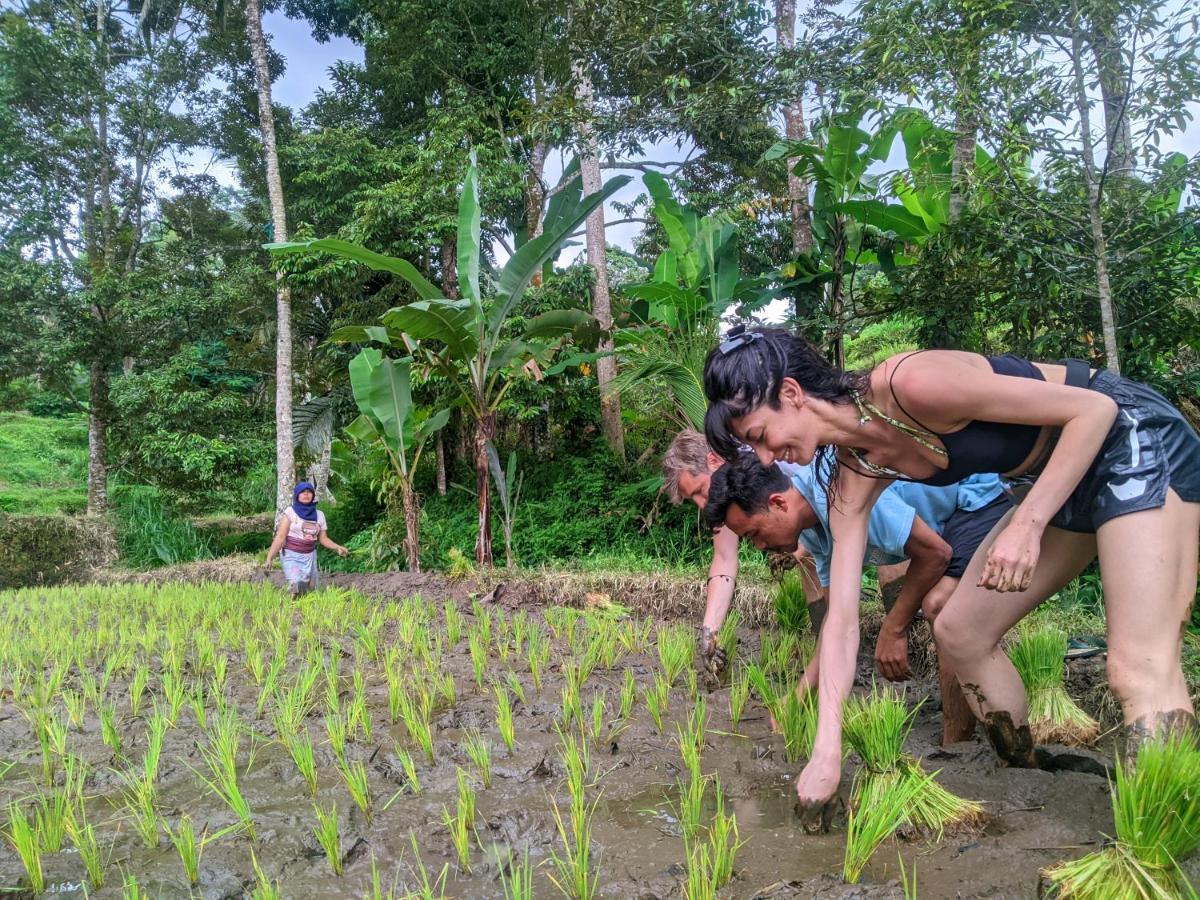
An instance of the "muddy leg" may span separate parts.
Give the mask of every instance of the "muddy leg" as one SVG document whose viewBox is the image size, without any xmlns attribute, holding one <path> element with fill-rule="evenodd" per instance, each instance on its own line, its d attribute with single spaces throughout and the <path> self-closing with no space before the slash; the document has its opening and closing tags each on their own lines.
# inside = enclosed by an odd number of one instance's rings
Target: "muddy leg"
<svg viewBox="0 0 1200 900">
<path fill-rule="evenodd" d="M 969 740 L 975 735 L 976 719 L 965 697 L 961 686 L 944 654 L 939 652 L 937 657 L 939 690 L 941 699 L 943 720 L 942 745 Z M 944 576 L 923 599 L 922 608 L 924 617 L 933 624 L 958 585 L 959 578 Z"/>
<path fill-rule="evenodd" d="M 989 738 L 1002 760 L 1013 765 L 1035 765 L 1028 733 L 1026 696 L 1020 676 L 1000 646 L 1001 639 L 1017 621 L 1077 575 L 1095 555 L 1094 536 L 1047 528 L 1042 541 L 1040 560 L 1028 590 L 1003 593 L 976 587 L 991 543 L 1009 520 L 1011 513 L 997 524 L 976 552 L 944 609 L 938 615 L 933 625 L 940 655 L 956 674 L 965 691 L 965 698 L 975 715 L 983 722 Z"/>
<path fill-rule="evenodd" d="M 1126 723 L 1126 751 L 1134 754 L 1145 740 L 1195 730 L 1195 718 L 1181 666 L 1182 642 L 1195 592 L 1200 522 L 1200 504 L 1185 502 L 1170 489 L 1164 506 L 1115 518 L 1101 526 L 1097 534 L 1108 624 L 1108 671 L 1111 688 L 1121 702 Z"/>
</svg>

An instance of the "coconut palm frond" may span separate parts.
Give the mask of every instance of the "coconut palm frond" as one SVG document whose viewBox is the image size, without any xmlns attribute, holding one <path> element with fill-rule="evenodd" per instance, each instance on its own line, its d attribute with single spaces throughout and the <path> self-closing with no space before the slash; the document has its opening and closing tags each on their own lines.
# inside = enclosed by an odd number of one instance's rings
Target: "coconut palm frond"
<svg viewBox="0 0 1200 900">
<path fill-rule="evenodd" d="M 292 411 L 293 423 L 293 446 L 313 455 L 319 455 L 325 446 L 332 438 L 336 425 L 336 410 L 338 399 L 335 391 L 327 394 L 312 398 L 294 407 Z"/>
</svg>

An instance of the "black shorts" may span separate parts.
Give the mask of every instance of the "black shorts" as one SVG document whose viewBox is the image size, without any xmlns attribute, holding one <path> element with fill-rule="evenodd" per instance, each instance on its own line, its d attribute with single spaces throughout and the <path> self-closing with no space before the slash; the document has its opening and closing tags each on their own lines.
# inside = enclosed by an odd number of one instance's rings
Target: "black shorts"
<svg viewBox="0 0 1200 900">
<path fill-rule="evenodd" d="M 1013 507 L 1008 495 L 1002 495 L 985 506 L 973 511 L 957 509 L 946 522 L 941 535 L 951 548 L 951 559 L 944 576 L 961 578 L 975 552 L 994 526 Z"/>
<path fill-rule="evenodd" d="M 1118 404 L 1118 414 L 1097 456 L 1068 500 L 1051 521 L 1051 525 L 1074 532 L 1093 533 L 1108 520 L 1135 512 L 1163 507 L 1168 489 L 1174 489 L 1183 501 L 1200 502 L 1200 436 L 1178 409 L 1149 386 L 1101 370 L 1091 380 L 1089 387 L 1112 398 Z"/>
</svg>

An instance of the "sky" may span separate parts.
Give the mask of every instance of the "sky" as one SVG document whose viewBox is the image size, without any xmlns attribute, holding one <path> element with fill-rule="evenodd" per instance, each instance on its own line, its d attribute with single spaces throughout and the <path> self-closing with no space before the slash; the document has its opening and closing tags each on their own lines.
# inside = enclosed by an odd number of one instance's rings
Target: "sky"
<svg viewBox="0 0 1200 900">
<path fill-rule="evenodd" d="M 287 61 L 285 72 L 274 86 L 274 100 L 298 110 L 314 99 L 318 90 L 329 84 L 329 69 L 339 60 L 361 63 L 363 58 L 362 48 L 347 39 L 337 38 L 321 45 L 312 36 L 310 27 L 305 21 L 288 19 L 280 11 L 265 16 L 264 26 L 272 45 Z M 1178 150 L 1190 156 L 1200 153 L 1200 103 L 1191 105 L 1192 121 L 1184 132 L 1165 138 L 1161 146 L 1164 153 Z M 613 208 L 613 203 L 628 203 L 644 192 L 639 171 L 628 171 L 633 180 L 606 203 L 606 220 L 613 221 L 625 217 Z M 661 161 L 684 159 L 692 148 L 687 145 L 678 148 L 673 140 L 645 147 L 645 158 Z M 609 227 L 606 238 L 610 244 L 629 249 L 642 226 L 636 222 Z M 547 160 L 545 179 L 550 185 L 556 183 L 566 161 L 560 150 Z M 876 167 L 883 172 L 904 168 L 903 142 L 896 141 L 891 156 Z M 564 265 L 582 250 L 571 247 L 558 261 Z M 620 174 L 620 170 L 604 170 L 605 178 Z M 502 248 L 497 247 L 501 260 L 506 255 Z M 1177 0 L 1181 5 L 1189 0 Z"/>
</svg>

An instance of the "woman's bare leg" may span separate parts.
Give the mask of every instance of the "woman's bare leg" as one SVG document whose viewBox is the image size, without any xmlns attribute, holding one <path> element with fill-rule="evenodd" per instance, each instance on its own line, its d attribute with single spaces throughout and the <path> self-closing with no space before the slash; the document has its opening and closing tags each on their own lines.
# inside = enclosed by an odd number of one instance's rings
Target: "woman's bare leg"
<svg viewBox="0 0 1200 900">
<path fill-rule="evenodd" d="M 961 686 L 948 659 L 940 651 L 937 658 L 939 689 L 942 708 L 943 728 L 942 745 L 969 740 L 974 736 L 976 721 L 974 714 L 966 700 Z M 956 588 L 960 579 L 945 575 L 922 600 L 922 612 L 932 626 Z"/>
<path fill-rule="evenodd" d="M 1011 765 L 1034 765 L 1032 740 L 1029 736 L 1026 694 L 1019 675 L 999 643 L 1017 621 L 1080 573 L 1096 554 L 1096 537 L 1048 527 L 1043 536 L 1039 561 L 1029 588 L 1022 592 L 1002 593 L 976 586 L 991 542 L 1012 516 L 1002 518 L 976 552 L 953 595 L 935 621 L 934 627 L 939 653 L 945 656 L 963 687 L 968 704 L 982 723 L 1000 758 Z"/>
<path fill-rule="evenodd" d="M 1195 594 L 1198 548 L 1200 541 L 1200 503 L 1186 503 L 1173 491 L 1169 491 L 1164 507 L 1120 516 L 1102 525 L 1097 535 L 1108 628 L 1108 674 L 1111 687 L 1122 705 L 1132 751 L 1144 739 L 1194 722 L 1194 713 L 1181 667 L 1182 640 Z"/>
</svg>

